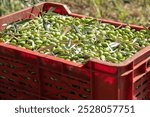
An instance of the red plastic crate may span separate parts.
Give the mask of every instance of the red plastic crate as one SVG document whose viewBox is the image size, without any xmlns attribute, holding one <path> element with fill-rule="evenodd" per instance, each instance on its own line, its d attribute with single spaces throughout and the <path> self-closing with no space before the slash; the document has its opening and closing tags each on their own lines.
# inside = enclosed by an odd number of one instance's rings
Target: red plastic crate
<svg viewBox="0 0 150 117">
<path fill-rule="evenodd" d="M 9 45 L 0 42 L 0 90 L 3 90 L 2 84 L 4 83 L 15 88 L 37 95 L 46 99 L 106 99 L 116 99 L 114 100 L 123 99 L 127 100 L 136 99 L 150 99 L 150 46 L 146 47 L 140 51 L 132 57 L 119 64 L 115 64 L 93 59 L 89 60 L 84 64 L 80 64 L 67 61 L 63 59 L 49 56 L 28 50 Z M 31 12 L 32 13 L 38 16 L 40 14 L 36 7 L 32 7 L 4 16 L 0 18 L 0 31 L 4 28 L 2 25 L 11 23 L 16 21 L 25 19 L 32 18 Z M 41 8 L 43 11 L 47 11 L 51 7 L 55 8 L 54 12 L 64 15 L 67 15 L 75 17 L 87 17 L 70 12 L 65 5 L 57 3 L 47 3 L 43 2 L 36 5 L 36 6 Z M 98 19 L 102 22 L 112 24 L 116 26 L 126 26 L 126 24 L 121 23 L 108 20 Z M 134 29 L 139 30 L 143 29 L 143 27 L 133 25 L 129 25 Z M 0 95 L 0 99 L 13 99 L 12 97 L 4 96 Z M 31 97 L 27 99 L 36 99 L 36 97 Z M 21 97 L 25 96 L 21 93 L 20 93 Z M 7 92 L 7 88 L 5 88 L 6 93 Z M 11 89 L 9 92 L 13 92 Z M 15 98 L 19 100 L 19 97 Z"/>
</svg>

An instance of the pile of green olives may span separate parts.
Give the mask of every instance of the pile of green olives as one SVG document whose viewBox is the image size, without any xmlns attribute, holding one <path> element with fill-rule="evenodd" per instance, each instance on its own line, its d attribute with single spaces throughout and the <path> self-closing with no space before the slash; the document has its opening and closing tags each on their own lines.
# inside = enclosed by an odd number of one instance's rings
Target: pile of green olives
<svg viewBox="0 0 150 117">
<path fill-rule="evenodd" d="M 78 18 L 56 14 L 46 15 L 46 14 L 26 21 L 18 22 L 7 25 L 5 29 L 0 32 L 0 41 L 9 44 L 19 47 L 39 52 L 43 54 L 54 56 L 67 60 L 75 62 L 82 63 L 91 58 L 97 59 L 109 62 L 115 63 L 119 63 L 134 55 L 136 53 L 143 48 L 150 45 L 150 34 L 149 30 L 144 29 L 139 31 L 132 29 L 128 26 L 124 27 L 116 27 L 110 24 L 100 22 L 93 18 Z"/>
</svg>

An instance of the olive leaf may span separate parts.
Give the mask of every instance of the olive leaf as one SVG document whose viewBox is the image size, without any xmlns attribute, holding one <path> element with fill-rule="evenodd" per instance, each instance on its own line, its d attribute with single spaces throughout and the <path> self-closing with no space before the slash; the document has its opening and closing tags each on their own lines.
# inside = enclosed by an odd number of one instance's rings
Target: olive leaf
<svg viewBox="0 0 150 117">
<path fill-rule="evenodd" d="M 150 30 L 145 26 L 143 26 L 146 31 L 150 34 Z"/>
<path fill-rule="evenodd" d="M 117 42 L 112 42 L 108 45 L 112 48 L 115 48 L 119 46 L 121 44 Z"/>
<path fill-rule="evenodd" d="M 45 30 L 45 31 L 49 31 L 50 27 L 50 22 L 45 20 L 46 19 L 42 18 L 43 20 L 43 26 Z"/>
<path fill-rule="evenodd" d="M 32 40 L 25 40 L 30 43 L 31 43 L 32 47 L 33 50 L 35 47 L 35 42 Z"/>
<path fill-rule="evenodd" d="M 139 39 L 135 38 L 134 39 L 132 42 L 132 44 L 136 42 L 136 41 Z"/>
<path fill-rule="evenodd" d="M 61 35 L 60 34 L 60 38 L 61 38 L 66 35 L 66 33 L 70 31 L 71 29 L 71 27 L 69 26 L 68 27 L 67 26 Z"/>
<path fill-rule="evenodd" d="M 31 19 L 24 19 L 26 20 L 22 20 L 15 23 L 17 25 L 23 24 L 27 22 L 31 21 Z"/>
<path fill-rule="evenodd" d="M 50 8 L 46 13 L 44 12 L 45 15 L 56 15 L 58 14 L 54 13 L 55 7 L 50 7 Z"/>
<path fill-rule="evenodd" d="M 73 18 L 72 24 L 71 22 L 71 26 L 74 30 L 76 34 L 77 33 L 82 34 L 79 30 L 77 26 L 76 26 L 74 22 L 75 22 Z"/>
<path fill-rule="evenodd" d="M 42 48 L 38 48 L 40 49 L 36 50 L 38 52 L 49 49 L 51 49 L 56 46 L 53 45 L 50 45 Z"/>
<path fill-rule="evenodd" d="M 17 33 L 18 32 L 16 23 L 13 23 L 9 25 L 5 28 L 8 29 L 14 32 L 15 33 Z"/>
</svg>

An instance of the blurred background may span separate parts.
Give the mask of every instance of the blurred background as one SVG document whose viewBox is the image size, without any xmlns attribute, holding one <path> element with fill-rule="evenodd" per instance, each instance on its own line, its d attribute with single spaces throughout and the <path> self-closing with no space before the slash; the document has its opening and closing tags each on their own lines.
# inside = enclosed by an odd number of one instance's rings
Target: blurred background
<svg viewBox="0 0 150 117">
<path fill-rule="evenodd" d="M 120 21 L 125 23 L 132 24 L 148 26 L 150 25 L 150 0 L 0 0 L 0 16 L 2 16 L 11 13 L 29 6 L 32 6 L 37 3 L 42 1 L 53 2 L 58 2 L 66 4 L 72 12 L 73 12 L 85 15 L 92 16 L 98 18 L 109 19 L 117 21 Z"/>
</svg>

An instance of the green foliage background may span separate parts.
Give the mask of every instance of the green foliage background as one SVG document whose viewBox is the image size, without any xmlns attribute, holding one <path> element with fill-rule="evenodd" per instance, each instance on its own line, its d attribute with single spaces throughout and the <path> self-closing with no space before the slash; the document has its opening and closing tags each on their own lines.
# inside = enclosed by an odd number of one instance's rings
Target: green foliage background
<svg viewBox="0 0 150 117">
<path fill-rule="evenodd" d="M 60 2 L 68 5 L 69 8 L 74 12 L 95 17 L 107 19 L 111 19 L 117 21 L 125 22 L 125 23 L 141 25 L 149 26 L 150 22 L 150 14 L 149 16 L 150 10 L 150 0 L 1 0 L 0 5 L 0 16 L 19 10 L 26 7 L 31 6 L 37 3 L 42 1 L 46 1 L 51 2 L 51 1 L 56 2 Z"/>
</svg>

